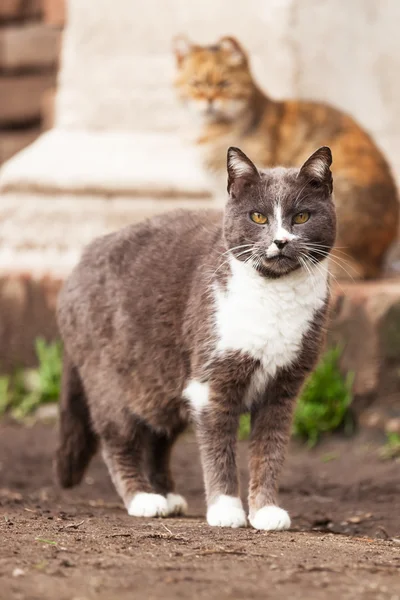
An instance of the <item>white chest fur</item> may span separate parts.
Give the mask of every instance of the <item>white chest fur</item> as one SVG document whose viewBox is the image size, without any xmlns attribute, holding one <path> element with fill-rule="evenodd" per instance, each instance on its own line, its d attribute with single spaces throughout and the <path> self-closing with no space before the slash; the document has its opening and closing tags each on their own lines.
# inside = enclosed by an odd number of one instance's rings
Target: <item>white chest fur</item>
<svg viewBox="0 0 400 600">
<path fill-rule="evenodd" d="M 247 395 L 250 402 L 253 395 L 270 378 L 274 376 L 278 368 L 291 365 L 300 350 L 303 336 L 310 326 L 316 310 L 322 308 L 328 292 L 328 268 L 327 261 L 322 262 L 309 272 L 301 269 L 285 277 L 274 280 L 268 280 L 259 275 L 252 266 L 231 258 L 231 275 L 225 289 L 216 288 L 215 292 L 216 312 L 215 316 L 218 343 L 217 352 L 233 350 L 243 352 L 261 361 L 261 368 L 254 376 Z"/>
</svg>

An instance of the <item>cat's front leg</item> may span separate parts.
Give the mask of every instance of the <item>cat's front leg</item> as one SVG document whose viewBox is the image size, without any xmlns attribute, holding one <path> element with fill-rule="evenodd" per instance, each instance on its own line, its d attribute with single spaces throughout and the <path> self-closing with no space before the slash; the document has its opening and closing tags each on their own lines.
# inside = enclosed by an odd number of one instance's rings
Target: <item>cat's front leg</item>
<svg viewBox="0 0 400 600">
<path fill-rule="evenodd" d="M 206 491 L 207 505 L 207 521 L 210 526 L 230 527 L 234 528 L 247 526 L 246 516 L 239 493 L 239 486 L 236 462 L 236 442 L 239 416 L 237 412 L 225 407 L 220 403 L 214 401 L 197 411 L 196 418 L 197 432 L 199 443 Z"/>
<path fill-rule="evenodd" d="M 260 530 L 281 530 L 288 529 L 291 524 L 289 514 L 277 505 L 277 494 L 278 482 L 284 461 L 289 440 L 296 392 L 289 397 L 275 396 L 264 402 L 253 407 L 251 414 L 250 471 L 249 500 L 249 519 L 252 526 Z"/>
</svg>

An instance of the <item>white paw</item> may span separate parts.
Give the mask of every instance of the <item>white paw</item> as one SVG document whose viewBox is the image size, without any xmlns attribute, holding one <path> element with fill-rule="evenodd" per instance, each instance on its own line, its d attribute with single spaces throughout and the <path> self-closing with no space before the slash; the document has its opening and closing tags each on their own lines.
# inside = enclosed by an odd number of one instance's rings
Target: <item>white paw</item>
<svg viewBox="0 0 400 600">
<path fill-rule="evenodd" d="M 225 495 L 220 495 L 212 505 L 207 510 L 207 523 L 212 526 L 237 528 L 240 527 L 246 527 L 247 523 L 246 516 L 240 498 L 233 497 Z"/>
<path fill-rule="evenodd" d="M 182 515 L 186 513 L 188 506 L 186 501 L 184 497 L 178 494 L 168 493 L 167 496 L 168 515 Z"/>
<path fill-rule="evenodd" d="M 138 492 L 132 499 L 128 508 L 128 514 L 132 516 L 141 517 L 154 517 L 167 516 L 169 511 L 167 499 L 163 496 L 159 494 L 148 493 L 144 492 Z"/>
<path fill-rule="evenodd" d="M 273 531 L 289 529 L 291 524 L 291 521 L 289 515 L 285 510 L 273 505 L 265 506 L 257 511 L 254 516 L 249 518 L 251 525 L 256 529 L 260 530 Z"/>
</svg>

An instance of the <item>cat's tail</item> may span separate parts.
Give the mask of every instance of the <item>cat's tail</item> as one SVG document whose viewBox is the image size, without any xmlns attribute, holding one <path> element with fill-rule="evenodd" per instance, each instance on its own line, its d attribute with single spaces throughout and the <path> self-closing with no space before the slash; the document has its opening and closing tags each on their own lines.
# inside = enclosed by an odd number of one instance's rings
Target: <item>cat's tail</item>
<svg viewBox="0 0 400 600">
<path fill-rule="evenodd" d="M 56 455 L 55 468 L 58 481 L 62 487 L 68 488 L 80 483 L 86 469 L 98 446 L 98 439 L 92 428 L 87 400 L 79 372 L 64 351 L 60 407 L 59 444 Z"/>
</svg>

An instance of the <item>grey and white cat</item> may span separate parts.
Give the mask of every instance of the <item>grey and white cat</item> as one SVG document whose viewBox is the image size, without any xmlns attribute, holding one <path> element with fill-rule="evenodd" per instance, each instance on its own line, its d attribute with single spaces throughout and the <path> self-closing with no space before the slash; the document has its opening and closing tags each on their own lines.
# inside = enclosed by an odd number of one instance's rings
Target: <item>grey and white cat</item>
<svg viewBox="0 0 400 600">
<path fill-rule="evenodd" d="M 61 409 L 60 442 L 56 463 L 59 481 L 65 488 L 78 484 L 99 443 L 114 484 L 131 516 L 153 517 L 184 513 L 187 505 L 183 497 L 176 493 L 169 463 L 172 445 L 191 419 L 195 422 L 203 468 L 207 502 L 207 521 L 212 526 L 241 527 L 248 523 L 240 496 L 235 454 L 238 420 L 243 411 L 251 412 L 249 520 L 255 529 L 278 530 L 290 527 L 289 514 L 277 505 L 277 486 L 290 433 L 293 408 L 301 386 L 315 364 L 321 348 L 329 295 L 328 259 L 335 239 L 335 212 L 332 198 L 331 153 L 325 146 L 315 152 L 300 169 L 275 168 L 261 171 L 237 148 L 228 149 L 228 199 L 224 211 L 174 212 L 128 227 L 92 242 L 66 283 L 59 300 L 58 320 L 65 347 Z"/>
</svg>

